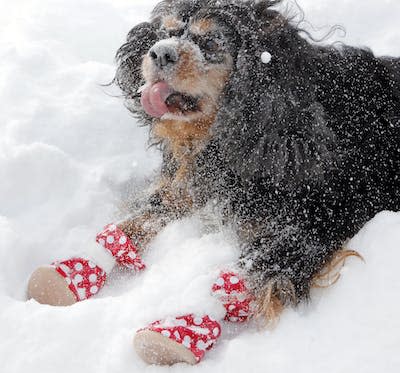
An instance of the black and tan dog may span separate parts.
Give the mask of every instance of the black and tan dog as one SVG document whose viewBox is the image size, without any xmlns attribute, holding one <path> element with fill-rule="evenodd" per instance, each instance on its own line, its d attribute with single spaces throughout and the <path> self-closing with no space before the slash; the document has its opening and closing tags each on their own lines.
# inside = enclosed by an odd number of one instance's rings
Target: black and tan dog
<svg viewBox="0 0 400 373">
<path fill-rule="evenodd" d="M 114 81 L 125 94 L 127 107 L 142 123 L 149 126 L 151 142 L 159 147 L 163 155 L 161 175 L 145 199 L 135 202 L 136 214 L 112 229 L 114 233 L 118 227 L 124 243 L 130 238 L 139 250 L 144 250 L 150 240 L 170 221 L 186 216 L 211 204 L 224 223 L 235 228 L 242 250 L 239 262 L 257 301 L 257 315 L 267 322 L 273 321 L 285 306 L 298 304 L 309 297 L 310 288 L 321 281 L 326 273 L 354 253 L 342 247 L 369 219 L 382 210 L 400 211 L 400 59 L 376 58 L 369 50 L 342 46 L 338 48 L 314 45 L 301 36 L 302 30 L 273 8 L 280 1 L 198 0 L 164 0 L 155 8 L 150 22 L 143 23 L 131 29 L 126 43 L 117 52 L 118 69 Z M 66 305 L 77 301 L 53 268 L 41 268 L 31 277 L 29 295 L 44 303 Z M 188 352 L 181 349 L 167 362 L 192 361 L 194 357 L 182 358 Z M 49 275 L 55 282 L 49 290 Z M 90 287 L 94 295 L 100 285 Z M 149 360 L 160 363 L 159 355 Z M 115 236 L 109 236 L 109 245 L 114 242 Z"/>
<path fill-rule="evenodd" d="M 125 94 L 128 108 L 149 127 L 152 141 L 158 144 L 164 156 L 159 188 L 142 205 L 142 213 L 120 225 L 139 244 L 147 241 L 168 221 L 187 215 L 211 201 L 216 202 L 226 222 L 235 225 L 242 248 L 240 264 L 246 272 L 259 301 L 259 313 L 271 320 L 283 306 L 297 304 L 308 297 L 310 288 L 324 266 L 350 254 L 342 250 L 343 244 L 380 210 L 400 211 L 400 59 L 376 58 L 369 50 L 343 46 L 337 48 L 312 45 L 299 34 L 301 30 L 271 7 L 279 1 L 191 0 L 166 0 L 157 5 L 149 23 L 143 23 L 132 29 L 116 57 L 119 64 L 115 81 Z M 263 63 L 261 56 L 266 51 L 273 57 L 268 64 Z"/>
</svg>

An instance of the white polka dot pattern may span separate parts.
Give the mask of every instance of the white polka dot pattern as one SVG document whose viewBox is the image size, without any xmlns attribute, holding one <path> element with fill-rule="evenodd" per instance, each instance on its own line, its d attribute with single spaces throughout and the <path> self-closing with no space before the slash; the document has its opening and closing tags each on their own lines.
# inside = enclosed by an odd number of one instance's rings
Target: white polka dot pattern
<svg viewBox="0 0 400 373">
<path fill-rule="evenodd" d="M 244 280 L 237 274 L 233 272 L 222 272 L 219 277 L 215 282 L 212 288 L 213 294 L 221 300 L 226 310 L 225 320 L 232 322 L 242 322 L 247 321 L 253 312 L 253 304 L 254 298 L 247 288 Z"/>
<path fill-rule="evenodd" d="M 162 332 L 161 330 L 161 334 L 166 337 L 170 337 L 171 333 L 167 330 L 163 330 Z"/>
<path fill-rule="evenodd" d="M 208 349 L 209 350 L 213 346 L 221 334 L 221 328 L 218 322 L 210 319 L 207 315 L 200 317 L 192 314 L 171 319 L 160 320 L 151 324 L 146 328 L 139 330 L 149 330 L 160 333 L 163 336 L 181 344 L 192 352 L 198 362 L 202 359 Z"/>
<path fill-rule="evenodd" d="M 78 302 L 79 301 L 85 300 L 98 293 L 101 288 L 103 287 L 106 280 L 106 274 L 104 270 L 92 262 L 82 258 L 73 258 L 65 261 L 53 263 L 58 273 L 65 278 L 69 288 L 73 293 Z"/>
<path fill-rule="evenodd" d="M 110 224 L 105 227 L 103 231 L 98 234 L 95 240 L 108 251 L 110 252 L 115 259 L 117 263 L 124 266 L 138 271 L 143 270 L 145 266 L 136 249 L 131 240 L 127 237 L 123 231 L 118 228 L 115 224 Z"/>
</svg>

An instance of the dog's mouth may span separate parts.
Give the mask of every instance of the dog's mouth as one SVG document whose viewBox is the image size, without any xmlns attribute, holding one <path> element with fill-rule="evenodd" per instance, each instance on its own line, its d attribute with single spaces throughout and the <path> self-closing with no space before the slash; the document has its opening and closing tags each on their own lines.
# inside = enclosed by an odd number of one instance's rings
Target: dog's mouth
<svg viewBox="0 0 400 373">
<path fill-rule="evenodd" d="M 148 115 L 156 118 L 160 118 L 169 113 L 177 115 L 185 116 L 189 114 L 194 113 L 200 110 L 199 103 L 199 98 L 184 94 L 176 91 L 164 81 L 160 81 L 147 87 L 141 92 L 141 104 Z"/>
</svg>

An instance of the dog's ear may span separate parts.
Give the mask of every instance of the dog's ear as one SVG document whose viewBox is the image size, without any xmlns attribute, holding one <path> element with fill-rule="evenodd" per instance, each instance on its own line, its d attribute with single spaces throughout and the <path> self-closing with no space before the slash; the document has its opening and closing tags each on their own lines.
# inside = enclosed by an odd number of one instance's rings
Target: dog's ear
<svg viewBox="0 0 400 373">
<path fill-rule="evenodd" d="M 243 17 L 237 22 L 241 39 L 237 54 L 236 64 L 224 92 L 217 119 L 213 128 L 213 134 L 219 141 L 223 158 L 231 169 L 244 180 L 262 178 L 270 180 L 273 184 L 283 184 L 293 187 L 305 182 L 319 182 L 330 167 L 334 165 L 334 135 L 328 127 L 323 107 L 315 101 L 315 89 L 310 85 L 309 74 L 302 66 L 309 65 L 313 48 L 307 44 L 280 14 L 265 7 L 267 2 L 262 2 L 255 5 L 252 18 L 243 23 Z M 273 59 L 268 63 L 261 58 L 262 52 L 269 52 Z M 259 4 L 264 3 L 264 8 Z"/>
<path fill-rule="evenodd" d="M 135 43 L 142 49 L 146 49 L 149 45 L 149 43 L 153 43 L 154 39 L 158 37 L 158 32 L 159 24 L 157 23 L 144 22 L 137 25 L 128 32 L 127 38 L 127 42 Z"/>
<path fill-rule="evenodd" d="M 156 23 L 151 23 L 145 22 L 136 26 L 128 33 L 127 42 L 120 47 L 116 55 L 116 60 L 118 65 L 114 81 L 115 84 L 117 84 L 127 97 L 131 97 L 135 96 L 139 87 L 144 84 L 141 72 L 142 58 L 154 44 L 154 43 L 160 39 L 159 28 Z"/>
<path fill-rule="evenodd" d="M 156 42 L 162 38 L 158 23 L 156 21 L 149 23 L 147 22 L 139 24 L 130 31 L 127 37 L 127 42 L 121 46 L 116 55 L 117 68 L 113 83 L 117 85 L 121 90 L 126 98 L 125 105 L 132 113 L 144 123 L 151 124 L 151 120 L 143 109 L 140 103 L 140 97 L 139 88 L 145 84 L 142 74 L 142 61 L 143 57 L 154 44 Z"/>
</svg>

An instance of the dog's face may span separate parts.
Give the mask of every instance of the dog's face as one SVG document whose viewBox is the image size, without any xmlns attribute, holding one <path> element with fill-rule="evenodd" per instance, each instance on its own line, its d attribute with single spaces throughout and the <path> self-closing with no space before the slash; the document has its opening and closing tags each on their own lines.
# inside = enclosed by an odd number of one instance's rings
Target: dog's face
<svg viewBox="0 0 400 373">
<path fill-rule="evenodd" d="M 219 122 L 230 128 L 236 128 L 242 133 L 241 126 L 255 121 L 249 117 L 259 110 L 260 91 L 268 85 L 274 72 L 272 66 L 285 66 L 280 61 L 279 52 L 282 48 L 275 36 L 282 23 L 278 13 L 270 8 L 279 0 L 164 0 L 154 10 L 150 21 L 140 24 L 132 29 L 128 35 L 127 41 L 119 50 L 117 54 L 118 68 L 114 82 L 122 89 L 126 99 L 127 106 L 142 122 L 151 126 L 152 139 L 159 141 L 175 139 L 179 142 L 186 139 L 206 139 L 215 134 L 208 130 Z M 265 50 L 274 52 L 274 61 L 267 69 L 260 58 Z"/>
<path fill-rule="evenodd" d="M 159 32 L 165 37 L 152 45 L 143 58 L 142 67 L 142 74 L 145 81 L 141 94 L 141 105 L 149 116 L 165 120 L 196 121 L 202 118 L 210 117 L 217 111 L 218 101 L 228 79 L 232 68 L 233 60 L 229 43 L 229 37 L 224 33 L 225 29 L 214 20 L 210 18 L 195 18 L 185 22 L 179 16 L 170 14 L 162 17 Z"/>
</svg>

